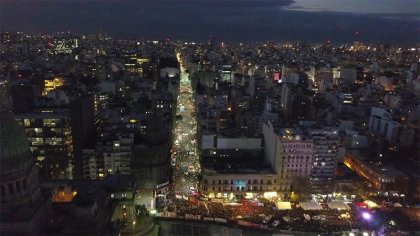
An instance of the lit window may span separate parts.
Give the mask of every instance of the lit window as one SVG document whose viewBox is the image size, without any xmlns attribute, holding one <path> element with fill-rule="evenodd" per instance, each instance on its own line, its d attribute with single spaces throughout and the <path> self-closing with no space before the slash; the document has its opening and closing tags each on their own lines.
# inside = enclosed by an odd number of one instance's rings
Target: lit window
<svg viewBox="0 0 420 236">
<path fill-rule="evenodd" d="M 29 119 L 24 119 L 24 127 L 30 127 L 31 123 L 31 120 Z"/>
</svg>

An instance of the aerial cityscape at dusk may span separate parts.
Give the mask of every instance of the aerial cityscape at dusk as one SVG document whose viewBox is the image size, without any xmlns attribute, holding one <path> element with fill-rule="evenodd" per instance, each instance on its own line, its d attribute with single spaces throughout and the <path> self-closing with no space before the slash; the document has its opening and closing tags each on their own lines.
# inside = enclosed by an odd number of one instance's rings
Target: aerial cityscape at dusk
<svg viewBox="0 0 420 236">
<path fill-rule="evenodd" d="M 0 235 L 142 235 L 146 236 L 187 235 L 264 235 L 344 235 L 348 236 L 415 235 L 420 232 L 420 0 L 347 0 L 255 0 L 97 1 L 18 1 L 0 0 Z"/>
</svg>

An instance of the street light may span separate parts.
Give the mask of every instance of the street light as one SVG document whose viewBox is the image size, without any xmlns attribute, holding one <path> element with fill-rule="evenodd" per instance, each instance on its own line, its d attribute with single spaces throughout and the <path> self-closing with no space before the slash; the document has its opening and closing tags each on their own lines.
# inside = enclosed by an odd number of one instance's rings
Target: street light
<svg viewBox="0 0 420 236">
<path fill-rule="evenodd" d="M 373 216 L 369 213 L 367 212 L 363 212 L 365 213 L 362 213 L 362 217 L 366 220 L 370 220 L 372 217 Z"/>
</svg>

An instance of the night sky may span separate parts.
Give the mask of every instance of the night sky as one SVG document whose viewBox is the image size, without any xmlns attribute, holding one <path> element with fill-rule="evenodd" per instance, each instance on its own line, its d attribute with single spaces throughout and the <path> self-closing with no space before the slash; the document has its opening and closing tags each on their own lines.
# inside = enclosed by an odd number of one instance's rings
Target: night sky
<svg viewBox="0 0 420 236">
<path fill-rule="evenodd" d="M 75 1 L 63 0 L 46 1 L 24 0 L 0 0 L 0 31 L 22 31 L 28 33 L 43 33 L 59 31 L 71 31 L 77 33 L 104 33 L 121 38 L 133 38 L 160 39 L 164 38 L 205 41 L 210 37 L 223 41 L 260 41 L 273 40 L 280 41 L 303 40 L 310 42 L 318 42 L 328 40 L 335 42 L 350 42 L 357 40 L 368 42 L 375 42 L 379 41 L 389 43 L 412 44 L 419 42 L 420 32 L 419 22 L 420 8 L 420 0 L 262 0 L 178 0 L 168 1 L 156 0 L 152 1 L 96 0 Z"/>
</svg>

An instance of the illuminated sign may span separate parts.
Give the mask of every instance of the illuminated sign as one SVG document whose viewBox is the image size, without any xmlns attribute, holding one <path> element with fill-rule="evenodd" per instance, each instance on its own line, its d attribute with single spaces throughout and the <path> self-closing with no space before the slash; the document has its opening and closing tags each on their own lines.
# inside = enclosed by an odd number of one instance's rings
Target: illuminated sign
<svg viewBox="0 0 420 236">
<path fill-rule="evenodd" d="M 280 73 L 279 72 L 275 72 L 274 75 L 274 79 L 275 81 L 279 81 L 280 77 Z"/>
</svg>

